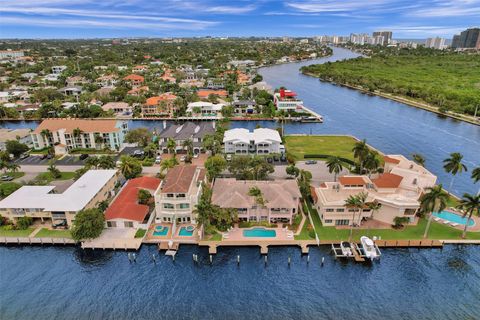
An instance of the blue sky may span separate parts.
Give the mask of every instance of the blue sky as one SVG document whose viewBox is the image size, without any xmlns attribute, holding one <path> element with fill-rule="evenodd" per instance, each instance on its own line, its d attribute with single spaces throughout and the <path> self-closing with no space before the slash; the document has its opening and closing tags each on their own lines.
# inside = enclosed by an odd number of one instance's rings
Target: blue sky
<svg viewBox="0 0 480 320">
<path fill-rule="evenodd" d="M 154 37 L 219 36 L 308 36 L 327 34 L 346 35 L 350 33 L 371 32 L 377 30 L 392 30 L 395 38 L 424 38 L 432 36 L 449 37 L 468 27 L 480 25 L 480 0 L 441 1 L 433 0 L 422 1 L 406 0 L 346 0 L 342 1 L 320 0 L 184 0 L 0 0 L 0 38 L 75 38 L 130 37 L 146 36 Z"/>
</svg>

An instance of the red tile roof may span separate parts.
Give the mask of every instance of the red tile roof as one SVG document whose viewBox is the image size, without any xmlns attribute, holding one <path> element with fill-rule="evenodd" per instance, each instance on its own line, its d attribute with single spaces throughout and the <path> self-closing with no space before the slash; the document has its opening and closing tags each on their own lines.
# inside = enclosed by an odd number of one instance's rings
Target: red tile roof
<svg viewBox="0 0 480 320">
<path fill-rule="evenodd" d="M 197 94 L 199 98 L 208 98 L 208 96 L 212 94 L 215 95 L 222 97 L 227 97 L 228 95 L 227 91 L 225 90 L 208 90 L 202 89 L 197 91 Z"/>
<path fill-rule="evenodd" d="M 340 184 L 345 185 L 365 185 L 366 183 L 363 177 L 357 176 L 359 177 L 351 176 L 342 176 L 344 177 L 339 177 L 339 180 Z"/>
<path fill-rule="evenodd" d="M 166 175 L 164 180 L 164 184 L 162 187 L 162 193 L 187 193 L 192 182 L 196 171 L 197 166 L 193 165 L 184 165 L 182 166 L 177 166 L 169 170 Z"/>
<path fill-rule="evenodd" d="M 131 74 L 123 78 L 123 80 L 130 81 L 137 81 L 144 82 L 144 77 L 139 75 L 133 74 Z"/>
<path fill-rule="evenodd" d="M 117 197 L 106 210 L 105 215 L 105 220 L 120 219 L 124 219 L 143 222 L 149 210 L 149 205 L 143 205 L 138 203 L 138 190 L 143 189 L 154 192 L 160 183 L 160 179 L 152 177 L 140 177 L 128 181 L 126 186 L 125 186 Z"/>
<path fill-rule="evenodd" d="M 158 105 L 160 101 L 163 101 L 174 100 L 178 97 L 176 95 L 169 93 L 165 93 L 158 96 L 151 97 L 146 100 L 146 105 L 149 106 L 154 106 Z"/>
<path fill-rule="evenodd" d="M 116 120 L 96 119 L 86 119 L 64 118 L 57 118 L 53 119 L 47 119 L 43 120 L 39 126 L 33 132 L 39 134 L 43 131 L 41 130 L 47 129 L 53 132 L 58 130 L 65 129 L 65 133 L 72 134 L 74 129 L 79 129 L 85 133 L 90 133 L 94 132 L 99 133 L 105 133 L 116 132 L 120 130 L 120 129 L 116 127 L 117 122 Z"/>
<path fill-rule="evenodd" d="M 384 156 L 384 161 L 387 162 L 396 164 L 400 163 L 400 160 L 387 156 Z"/>
<path fill-rule="evenodd" d="M 381 175 L 376 179 L 372 179 L 372 182 L 379 188 L 398 188 L 400 184 L 403 179 L 403 177 L 395 174 L 389 173 L 384 173 Z"/>
</svg>

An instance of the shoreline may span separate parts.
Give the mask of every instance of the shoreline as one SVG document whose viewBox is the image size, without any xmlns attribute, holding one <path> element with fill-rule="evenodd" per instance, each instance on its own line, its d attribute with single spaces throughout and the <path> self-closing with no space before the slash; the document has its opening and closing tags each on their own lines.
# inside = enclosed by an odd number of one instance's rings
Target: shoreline
<svg viewBox="0 0 480 320">
<path fill-rule="evenodd" d="M 397 96 L 387 93 L 379 91 L 374 91 L 372 92 L 365 89 L 357 86 L 339 83 L 324 79 L 312 73 L 308 72 L 302 72 L 302 74 L 316 78 L 323 82 L 327 82 L 331 84 L 340 86 L 359 91 L 364 94 L 373 95 L 394 101 L 404 104 L 408 106 L 413 107 L 437 114 L 437 115 L 450 118 L 468 123 L 475 125 L 480 126 L 480 121 L 476 121 L 473 117 L 471 119 L 462 115 L 447 113 L 443 113 L 439 112 L 437 108 L 426 103 L 419 102 L 411 100 L 407 98 L 401 96 Z"/>
</svg>

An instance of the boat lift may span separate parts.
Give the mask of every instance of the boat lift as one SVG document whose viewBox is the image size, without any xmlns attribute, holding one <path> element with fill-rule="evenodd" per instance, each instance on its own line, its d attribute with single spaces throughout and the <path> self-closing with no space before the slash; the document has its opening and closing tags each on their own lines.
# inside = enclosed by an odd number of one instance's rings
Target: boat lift
<svg viewBox="0 0 480 320">
<path fill-rule="evenodd" d="M 362 246 L 357 244 L 358 243 L 351 243 L 351 248 L 353 255 L 348 255 L 344 254 L 340 244 L 332 244 L 332 251 L 334 254 L 336 259 L 337 258 L 352 258 L 357 262 L 364 262 L 370 260 L 367 256 Z M 377 256 L 380 258 L 381 254 L 380 250 L 376 244 L 374 245 L 377 253 Z"/>
</svg>

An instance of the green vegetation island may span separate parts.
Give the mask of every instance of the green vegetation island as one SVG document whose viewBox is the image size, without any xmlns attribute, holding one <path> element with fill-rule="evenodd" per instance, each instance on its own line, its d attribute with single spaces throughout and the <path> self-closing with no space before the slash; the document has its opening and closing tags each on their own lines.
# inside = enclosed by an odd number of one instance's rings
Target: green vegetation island
<svg viewBox="0 0 480 320">
<path fill-rule="evenodd" d="M 320 78 L 323 81 L 328 81 L 394 100 L 423 109 L 477 124 L 480 122 L 474 117 L 479 115 L 480 101 L 480 54 L 463 53 L 422 48 L 415 49 L 407 48 L 378 48 L 370 46 L 348 48 L 369 55 L 347 60 L 330 63 L 310 65 L 302 67 L 301 71 L 305 74 Z"/>
</svg>

